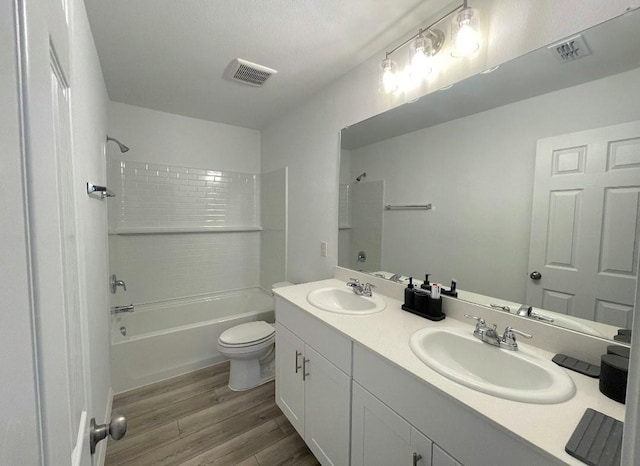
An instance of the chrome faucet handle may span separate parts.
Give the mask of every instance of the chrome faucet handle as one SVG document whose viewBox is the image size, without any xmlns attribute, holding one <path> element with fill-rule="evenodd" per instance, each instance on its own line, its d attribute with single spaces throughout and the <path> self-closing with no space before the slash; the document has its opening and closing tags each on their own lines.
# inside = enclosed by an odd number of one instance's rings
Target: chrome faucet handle
<svg viewBox="0 0 640 466">
<path fill-rule="evenodd" d="M 506 349 L 513 350 L 517 350 L 518 348 L 516 338 L 516 334 L 528 339 L 533 338 L 533 335 L 523 332 L 510 326 L 507 326 L 502 337 L 500 346 Z"/>
<path fill-rule="evenodd" d="M 376 286 L 368 282 L 363 285 L 362 290 L 363 295 L 371 297 L 372 295 L 372 288 L 375 288 Z"/>
<path fill-rule="evenodd" d="M 509 306 L 491 303 L 490 306 L 492 308 L 507 312 L 510 312 L 510 308 Z"/>
<path fill-rule="evenodd" d="M 473 319 L 477 321 L 476 327 L 478 328 L 480 326 L 484 326 L 486 325 L 486 321 L 482 318 L 477 316 L 466 314 L 464 314 L 465 318 L 468 318 Z"/>
<path fill-rule="evenodd" d="M 358 279 L 354 278 L 350 278 L 348 282 L 345 284 L 348 286 L 356 286 L 360 283 Z"/>
<path fill-rule="evenodd" d="M 110 278 L 110 289 L 112 294 L 115 294 L 118 286 L 122 287 L 125 292 L 126 290 L 126 283 L 122 280 L 118 280 L 116 276 L 116 274 L 112 274 Z"/>
</svg>

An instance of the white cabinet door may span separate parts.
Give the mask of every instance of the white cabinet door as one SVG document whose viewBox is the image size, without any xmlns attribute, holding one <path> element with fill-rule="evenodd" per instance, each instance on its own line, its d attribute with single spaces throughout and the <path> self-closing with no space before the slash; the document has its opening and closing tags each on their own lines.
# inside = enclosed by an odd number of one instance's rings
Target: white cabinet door
<svg viewBox="0 0 640 466">
<path fill-rule="evenodd" d="M 347 465 L 349 461 L 349 441 L 351 385 L 351 379 L 312 348 L 308 344 L 305 348 L 304 378 L 305 398 L 305 441 L 318 460 L 324 465 Z"/>
<path fill-rule="evenodd" d="M 432 466 L 432 447 L 435 446 L 431 440 L 415 428 L 412 425 L 411 430 L 411 440 L 412 464 L 415 466 Z"/>
<path fill-rule="evenodd" d="M 432 466 L 463 466 L 458 462 L 449 455 L 437 445 L 433 443 L 433 449 Z"/>
<path fill-rule="evenodd" d="M 352 401 L 352 441 L 351 466 L 377 466 L 402 465 L 431 466 L 431 441 L 414 428 L 405 420 L 356 383 L 354 383 Z"/>
<path fill-rule="evenodd" d="M 304 355 L 304 342 L 276 321 L 276 403 L 300 435 L 304 438 L 304 404 L 305 400 L 302 368 Z"/>
</svg>

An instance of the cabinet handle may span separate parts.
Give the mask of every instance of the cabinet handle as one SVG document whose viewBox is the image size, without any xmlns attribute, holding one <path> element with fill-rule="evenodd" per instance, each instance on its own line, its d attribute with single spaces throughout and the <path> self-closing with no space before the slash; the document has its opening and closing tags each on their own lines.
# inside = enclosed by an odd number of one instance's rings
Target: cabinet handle
<svg viewBox="0 0 640 466">
<path fill-rule="evenodd" d="M 310 374 L 306 371 L 306 365 L 311 361 L 307 358 L 303 358 L 303 368 L 302 366 L 303 374 L 303 381 L 305 381 L 307 377 L 309 377 Z"/>
<path fill-rule="evenodd" d="M 301 370 L 302 366 L 300 366 L 298 362 L 299 361 L 298 357 L 302 355 L 302 353 L 296 350 L 295 359 L 295 373 L 297 374 L 300 368 Z"/>
<path fill-rule="evenodd" d="M 413 463 L 412 461 L 413 466 L 417 466 L 419 461 L 422 459 L 422 455 L 415 452 L 413 454 Z"/>
</svg>

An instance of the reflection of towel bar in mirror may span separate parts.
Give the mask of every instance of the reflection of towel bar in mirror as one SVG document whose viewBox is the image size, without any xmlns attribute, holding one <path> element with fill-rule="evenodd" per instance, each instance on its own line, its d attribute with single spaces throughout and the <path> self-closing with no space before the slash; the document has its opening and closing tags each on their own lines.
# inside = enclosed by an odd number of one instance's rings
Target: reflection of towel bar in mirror
<svg viewBox="0 0 640 466">
<path fill-rule="evenodd" d="M 98 196 L 102 199 L 110 197 L 115 197 L 115 194 L 111 190 L 104 186 L 95 185 L 91 183 L 87 183 L 87 194 L 91 196 Z"/>
<path fill-rule="evenodd" d="M 386 204 L 383 210 L 432 210 L 432 204 L 430 203 L 428 204 Z"/>
</svg>

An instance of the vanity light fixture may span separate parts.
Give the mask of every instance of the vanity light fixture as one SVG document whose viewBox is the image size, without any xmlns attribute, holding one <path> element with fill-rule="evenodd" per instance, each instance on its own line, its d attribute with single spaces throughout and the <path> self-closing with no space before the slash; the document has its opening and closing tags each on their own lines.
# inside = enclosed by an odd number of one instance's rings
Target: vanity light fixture
<svg viewBox="0 0 640 466">
<path fill-rule="evenodd" d="M 416 34 L 386 53 L 385 57 L 381 64 L 380 91 L 386 93 L 392 93 L 404 87 L 403 83 L 410 83 L 411 87 L 424 79 L 432 72 L 434 65 L 434 58 L 444 45 L 445 35 L 442 31 L 433 27 L 452 14 L 457 13 L 453 19 L 451 32 L 452 42 L 451 54 L 455 57 L 467 56 L 479 49 L 478 18 L 477 11 L 467 6 L 467 0 L 463 0 L 462 4 L 453 9 L 425 28 L 421 28 Z M 391 59 L 391 55 L 408 44 L 412 45 L 411 57 L 408 69 L 403 72 L 398 72 L 396 63 Z"/>
<path fill-rule="evenodd" d="M 381 78 L 381 89 L 386 93 L 391 93 L 397 90 L 398 86 L 397 66 L 394 61 L 389 58 L 389 54 L 387 54 L 387 57 L 382 61 L 381 66 L 382 71 Z"/>
<path fill-rule="evenodd" d="M 440 50 L 444 42 L 444 33 L 437 29 L 421 29 L 412 44 L 411 73 L 415 78 L 422 79 L 432 73 L 434 57 Z"/>
<path fill-rule="evenodd" d="M 478 15 L 477 11 L 467 6 L 467 0 L 464 0 L 461 10 L 453 17 L 451 28 L 451 38 L 452 42 L 451 55 L 454 57 L 465 57 L 471 55 L 479 49 Z"/>
</svg>

